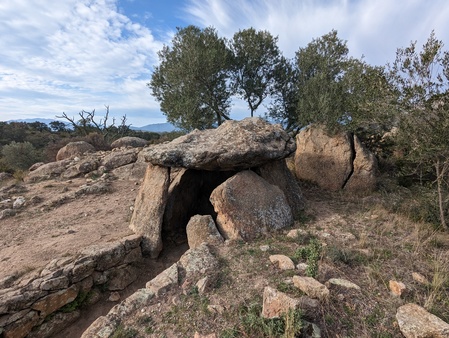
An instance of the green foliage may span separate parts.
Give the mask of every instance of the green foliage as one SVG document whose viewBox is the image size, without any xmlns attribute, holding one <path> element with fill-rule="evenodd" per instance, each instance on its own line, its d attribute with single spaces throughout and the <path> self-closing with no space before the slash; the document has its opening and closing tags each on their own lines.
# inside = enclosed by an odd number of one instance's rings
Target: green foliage
<svg viewBox="0 0 449 338">
<path fill-rule="evenodd" d="M 229 119 L 230 97 L 232 93 L 228 86 L 228 80 L 231 62 L 231 54 L 225 43 L 224 39 L 218 37 L 216 30 L 211 27 L 202 29 L 192 25 L 182 29 L 178 28 L 177 32 L 172 40 L 172 47 L 166 46 L 159 52 L 160 65 L 154 71 L 149 86 L 156 100 L 160 102 L 161 110 L 166 116 L 168 121 L 180 128 L 186 130 L 210 128 L 215 125 L 220 125 L 225 119 Z"/>
<path fill-rule="evenodd" d="M 30 142 L 26 142 L 18 143 L 13 141 L 9 144 L 2 147 L 2 153 L 3 161 L 6 165 L 15 170 L 24 170 L 28 169 L 31 165 L 41 160 L 41 155 Z"/>
<path fill-rule="evenodd" d="M 438 203 L 440 214 L 440 223 L 446 227 L 446 221 L 444 203 L 446 199 L 448 186 L 446 182 L 449 170 L 449 142 L 447 136 L 447 130 L 449 130 L 449 52 L 443 50 L 443 43 L 435 37 L 433 31 L 419 52 L 416 47 L 416 42 L 412 42 L 408 48 L 401 48 L 397 50 L 396 60 L 390 68 L 389 81 L 394 87 L 399 97 L 393 104 L 397 112 L 396 117 L 398 128 L 397 141 L 404 156 L 407 160 L 403 169 L 408 169 L 409 173 L 417 175 L 424 172 L 429 172 L 433 174 L 429 179 L 435 182 L 438 195 Z"/>
<path fill-rule="evenodd" d="M 297 249 L 294 255 L 294 260 L 305 259 L 308 266 L 306 270 L 306 274 L 307 276 L 316 278 L 318 271 L 318 265 L 321 255 L 322 247 L 320 243 L 317 239 L 312 239 L 308 245 L 304 247 L 301 247 Z"/>
<path fill-rule="evenodd" d="M 281 53 L 277 45 L 278 38 L 273 36 L 267 31 L 257 31 L 253 28 L 249 28 L 235 33 L 231 42 L 231 48 L 234 55 L 233 64 L 232 81 L 234 89 L 239 97 L 247 102 L 252 116 L 265 98 L 273 92 L 276 74 L 281 63 Z"/>
<path fill-rule="evenodd" d="M 136 338 L 138 333 L 138 332 L 136 329 L 132 328 L 128 328 L 121 325 L 119 325 L 116 329 L 111 336 L 111 338 Z"/>
<path fill-rule="evenodd" d="M 81 291 L 75 299 L 75 300 L 69 303 L 62 307 L 59 311 L 65 313 L 69 313 L 74 311 L 84 306 L 89 299 L 91 292 L 85 292 Z"/>
</svg>

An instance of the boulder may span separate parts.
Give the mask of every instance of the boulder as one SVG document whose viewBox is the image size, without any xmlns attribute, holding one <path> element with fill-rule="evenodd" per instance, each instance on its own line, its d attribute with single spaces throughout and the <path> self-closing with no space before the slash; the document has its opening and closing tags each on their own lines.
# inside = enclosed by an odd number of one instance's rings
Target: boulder
<svg viewBox="0 0 449 338">
<path fill-rule="evenodd" d="M 278 266 L 279 269 L 284 270 L 294 270 L 295 268 L 295 266 L 292 260 L 288 257 L 284 255 L 276 254 L 278 255 L 271 255 L 269 258 L 271 263 L 272 263 Z"/>
<path fill-rule="evenodd" d="M 300 302 L 298 299 L 292 298 L 286 294 L 268 286 L 264 288 L 263 298 L 263 302 L 262 317 L 271 319 L 272 318 L 278 318 L 287 313 L 291 310 L 295 310 L 300 307 Z"/>
<path fill-rule="evenodd" d="M 142 150 L 145 160 L 153 164 L 170 167 L 180 167 L 204 170 L 241 170 L 262 165 L 268 162 L 284 158 L 295 151 L 296 145 L 293 139 L 284 131 L 280 125 L 272 125 L 260 118 L 247 118 L 241 121 L 226 121 L 216 129 L 196 130 L 186 135 L 180 137 L 166 144 L 161 144 Z"/>
<path fill-rule="evenodd" d="M 95 152 L 95 148 L 90 144 L 84 141 L 78 141 L 76 142 L 71 142 L 66 145 L 59 150 L 56 156 L 56 161 L 60 161 L 61 160 L 74 158 L 74 157 L 83 155 L 84 154 L 90 152 Z"/>
<path fill-rule="evenodd" d="M 146 283 L 146 288 L 152 292 L 158 297 L 162 295 L 174 287 L 178 286 L 178 267 L 176 263 L 171 266 L 162 272 L 150 281 Z"/>
<path fill-rule="evenodd" d="M 144 147 L 148 145 L 148 141 L 144 139 L 137 137 L 126 136 L 118 139 L 113 142 L 112 141 L 111 148 L 130 147 L 136 148 L 140 147 Z"/>
<path fill-rule="evenodd" d="M 422 307 L 412 303 L 410 303 L 399 307 L 396 316 L 402 334 L 407 338 L 422 338 L 426 337 L 439 338 L 449 338 L 449 324 L 445 322 L 436 316 L 428 312 Z"/>
<path fill-rule="evenodd" d="M 155 165 L 149 164 L 146 171 L 144 181 L 137 195 L 133 213 L 129 227 L 137 234 L 142 235 L 142 252 L 156 258 L 162 249 L 162 244 L 161 231 L 164 212 L 168 197 L 169 177 L 169 169 Z"/>
<path fill-rule="evenodd" d="M 311 125 L 300 132 L 296 137 L 297 145 L 295 156 L 295 168 L 297 177 L 302 180 L 310 181 L 327 190 L 336 191 L 342 189 L 347 181 L 353 169 L 352 160 L 353 162 L 352 139 L 348 133 L 340 133 L 333 136 L 328 135 L 321 126 Z"/>
<path fill-rule="evenodd" d="M 101 163 L 101 165 L 105 167 L 107 170 L 111 170 L 128 164 L 136 162 L 138 152 L 134 149 L 128 149 L 130 150 L 118 151 L 113 151 L 104 157 Z"/>
<path fill-rule="evenodd" d="M 369 193 L 377 189 L 378 165 L 377 160 L 374 154 L 367 149 L 361 142 L 358 137 L 354 134 L 354 151 L 353 172 L 344 188 L 347 191 L 363 193 Z"/>
<path fill-rule="evenodd" d="M 217 226 L 221 234 L 227 239 L 235 239 L 252 240 L 261 234 L 273 229 L 280 229 L 293 224 L 293 219 L 291 209 L 283 192 L 276 186 L 272 185 L 252 171 L 248 170 L 238 173 L 217 187 L 210 196 L 210 200 L 217 214 Z"/>
<path fill-rule="evenodd" d="M 329 291 L 327 287 L 311 277 L 295 276 L 293 278 L 293 282 L 296 287 L 311 297 L 324 301 L 328 300 L 329 296 Z"/>
<path fill-rule="evenodd" d="M 365 193 L 370 192 L 376 189 L 378 171 L 376 158 L 360 141 L 357 136 L 346 132 L 341 132 L 334 135 L 329 135 L 322 126 L 316 125 L 311 125 L 300 132 L 297 136 L 297 149 L 295 155 L 295 171 L 296 175 L 299 179 L 312 182 L 325 189 L 332 191 L 344 190 L 354 192 Z"/>
<path fill-rule="evenodd" d="M 189 248 L 196 248 L 204 242 L 211 244 L 219 244 L 223 243 L 224 239 L 218 231 L 215 223 L 211 215 L 194 215 L 190 220 L 186 227 L 187 236 Z"/>
<path fill-rule="evenodd" d="M 62 160 L 55 162 L 51 162 L 38 167 L 38 168 L 29 173 L 24 179 L 26 183 L 32 182 L 36 182 L 53 178 L 58 177 L 65 171 L 70 164 L 70 160 Z"/>
<path fill-rule="evenodd" d="M 282 190 L 286 197 L 291 209 L 293 215 L 295 219 L 298 219 L 304 208 L 304 200 L 300 189 L 294 176 L 287 166 L 285 159 L 274 161 L 263 165 L 258 168 L 261 177 L 265 179 L 269 183 L 278 187 Z"/>
</svg>

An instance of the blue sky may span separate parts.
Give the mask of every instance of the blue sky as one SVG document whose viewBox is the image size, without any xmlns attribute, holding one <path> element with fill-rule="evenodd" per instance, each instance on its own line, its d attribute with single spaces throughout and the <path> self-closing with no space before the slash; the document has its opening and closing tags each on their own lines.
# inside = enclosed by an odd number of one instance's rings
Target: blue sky
<svg viewBox="0 0 449 338">
<path fill-rule="evenodd" d="M 415 39 L 421 47 L 434 28 L 437 38 L 449 45 L 449 5 L 446 0 L 259 0 L 52 0 L 1 0 L 0 6 L 0 121 L 29 118 L 52 118 L 65 112 L 70 116 L 77 116 L 78 111 L 95 109 L 99 117 L 104 113 L 106 104 L 110 106 L 110 114 L 118 119 L 126 114 L 129 122 L 134 126 L 165 122 L 165 118 L 147 86 L 153 69 L 158 62 L 157 53 L 164 44 L 169 44 L 177 27 L 183 27 L 192 24 L 202 27 L 214 26 L 220 35 L 229 38 L 238 30 L 252 27 L 269 31 L 279 37 L 279 46 L 286 57 L 293 57 L 297 50 L 316 38 L 336 29 L 340 38 L 348 41 L 349 53 L 356 58 L 364 55 L 366 61 L 373 65 L 383 65 L 394 60 L 396 48 L 408 46 Z M 238 119 L 249 115 L 240 102 L 235 101 L 231 116 Z M 265 109 L 261 107 L 256 113 L 263 114 Z"/>
</svg>

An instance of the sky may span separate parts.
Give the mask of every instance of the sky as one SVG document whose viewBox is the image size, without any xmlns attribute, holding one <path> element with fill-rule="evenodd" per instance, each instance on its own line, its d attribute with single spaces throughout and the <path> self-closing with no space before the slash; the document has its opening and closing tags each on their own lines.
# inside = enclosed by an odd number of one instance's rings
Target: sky
<svg viewBox="0 0 449 338">
<path fill-rule="evenodd" d="M 347 41 L 350 55 L 357 58 L 363 57 L 368 64 L 381 66 L 394 61 L 397 48 L 409 46 L 411 41 L 417 41 L 419 46 L 423 45 L 433 29 L 437 38 L 449 45 L 449 2 L 443 0 L 242 0 L 0 0 L 0 120 L 43 118 L 53 119 L 63 113 L 76 118 L 81 110 L 96 111 L 96 116 L 102 117 L 109 105 L 110 117 L 118 120 L 126 114 L 128 124 L 137 127 L 167 121 L 147 85 L 151 78 L 152 71 L 159 61 L 157 53 L 165 45 L 169 45 L 177 27 L 184 27 L 192 24 L 204 28 L 212 25 L 222 37 L 230 38 L 239 30 L 252 27 L 258 30 L 267 30 L 279 39 L 278 46 L 286 57 L 293 58 L 297 50 L 334 29 L 338 31 L 339 38 Z M 250 115 L 241 102 L 235 101 L 231 111 L 231 118 L 240 119 Z M 265 111 L 262 106 L 255 114 L 263 115 Z"/>
</svg>

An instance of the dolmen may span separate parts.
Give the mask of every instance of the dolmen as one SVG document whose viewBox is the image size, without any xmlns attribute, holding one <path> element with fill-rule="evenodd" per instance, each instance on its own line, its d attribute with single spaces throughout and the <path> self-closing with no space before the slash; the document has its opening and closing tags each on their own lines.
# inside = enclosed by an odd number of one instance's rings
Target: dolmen
<svg viewBox="0 0 449 338">
<path fill-rule="evenodd" d="M 190 219 L 196 215 L 210 215 L 216 224 L 216 228 L 224 239 L 249 241 L 265 233 L 290 226 L 303 210 L 303 200 L 300 189 L 293 175 L 286 166 L 285 159 L 296 151 L 296 142 L 283 129 L 280 125 L 273 125 L 260 118 L 247 118 L 240 121 L 228 120 L 215 129 L 195 130 L 168 143 L 151 146 L 142 150 L 141 155 L 148 164 L 143 182 L 136 199 L 129 227 L 136 233 L 143 236 L 142 245 L 143 253 L 154 258 L 158 257 L 166 240 L 181 242 L 186 240 L 186 227 Z M 205 228 L 210 228 L 210 221 L 207 221 Z"/>
</svg>

